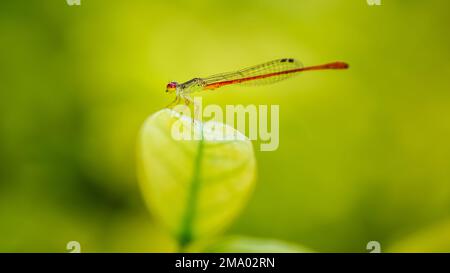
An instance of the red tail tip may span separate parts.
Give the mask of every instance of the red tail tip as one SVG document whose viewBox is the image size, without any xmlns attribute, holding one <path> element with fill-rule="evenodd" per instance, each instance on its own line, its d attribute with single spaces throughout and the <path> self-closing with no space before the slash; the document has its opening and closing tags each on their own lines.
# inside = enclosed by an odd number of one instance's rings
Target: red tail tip
<svg viewBox="0 0 450 273">
<path fill-rule="evenodd" d="M 333 62 L 335 63 L 331 63 L 327 66 L 331 69 L 348 69 L 349 67 L 349 65 L 347 63 L 343 62 Z"/>
</svg>

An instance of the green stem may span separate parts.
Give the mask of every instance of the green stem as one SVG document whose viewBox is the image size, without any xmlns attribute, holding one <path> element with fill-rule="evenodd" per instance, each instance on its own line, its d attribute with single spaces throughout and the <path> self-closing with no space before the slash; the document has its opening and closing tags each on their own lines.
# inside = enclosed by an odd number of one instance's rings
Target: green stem
<svg viewBox="0 0 450 273">
<path fill-rule="evenodd" d="M 204 142 L 203 133 L 203 126 L 200 122 L 201 138 L 198 144 L 197 154 L 195 159 L 192 179 L 189 193 L 187 197 L 186 210 L 182 222 L 181 230 L 179 240 L 179 244 L 180 252 L 184 252 L 188 244 L 192 241 L 193 237 L 193 225 L 198 196 L 199 191 L 201 182 L 201 166 L 203 155 Z"/>
</svg>

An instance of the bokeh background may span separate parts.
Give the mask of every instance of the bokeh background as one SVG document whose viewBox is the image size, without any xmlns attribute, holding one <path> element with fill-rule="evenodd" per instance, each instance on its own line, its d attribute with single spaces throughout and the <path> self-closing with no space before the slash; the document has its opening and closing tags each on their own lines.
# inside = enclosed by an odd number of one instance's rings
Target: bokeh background
<svg viewBox="0 0 450 273">
<path fill-rule="evenodd" d="M 297 57 L 307 66 L 341 59 L 351 64 L 351 70 L 309 73 L 276 85 L 242 89 L 226 89 L 205 94 L 204 103 L 231 104 L 280 104 L 280 146 L 276 152 L 256 152 L 258 164 L 258 183 L 248 206 L 226 233 L 262 238 L 273 238 L 301 245 L 316 251 L 366 252 L 366 242 L 373 240 L 380 241 L 383 251 L 450 251 L 450 46 L 448 1 L 382 1 L 382 6 L 369 6 L 365 0 L 282 1 L 207 1 L 81 0 L 81 6 L 68 6 L 64 0 L 2 1 L 0 14 L 0 251 L 28 252 L 41 251 L 64 252 L 68 241 L 79 241 L 84 252 L 174 251 L 174 242 L 153 221 L 144 204 L 136 179 L 136 138 L 144 119 L 173 100 L 164 91 L 167 82 L 228 71 L 282 57 Z"/>
</svg>

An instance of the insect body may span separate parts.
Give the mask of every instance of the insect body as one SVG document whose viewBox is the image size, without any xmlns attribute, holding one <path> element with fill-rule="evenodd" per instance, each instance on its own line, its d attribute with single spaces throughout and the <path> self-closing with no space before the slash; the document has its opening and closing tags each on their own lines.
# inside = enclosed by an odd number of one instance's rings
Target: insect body
<svg viewBox="0 0 450 273">
<path fill-rule="evenodd" d="M 183 99 L 187 105 L 192 102 L 191 93 L 203 90 L 211 90 L 230 85 L 261 85 L 274 83 L 291 77 L 299 74 L 299 72 L 315 70 L 338 69 L 346 69 L 349 67 L 347 63 L 341 62 L 334 62 L 315 66 L 303 67 L 302 63 L 292 58 L 283 58 L 236 71 L 218 74 L 203 78 L 195 78 L 183 83 L 171 82 L 166 85 L 166 92 L 171 93 L 176 92 L 176 98 L 169 106 L 177 104 Z"/>
</svg>

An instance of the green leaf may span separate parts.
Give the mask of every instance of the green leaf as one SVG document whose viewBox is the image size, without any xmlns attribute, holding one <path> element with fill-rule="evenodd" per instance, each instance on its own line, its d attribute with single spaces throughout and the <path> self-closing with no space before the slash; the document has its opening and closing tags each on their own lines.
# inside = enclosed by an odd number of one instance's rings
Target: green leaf
<svg viewBox="0 0 450 273">
<path fill-rule="evenodd" d="M 197 121 L 193 123 L 191 118 L 168 109 L 164 109 L 149 117 L 141 130 L 139 142 L 139 178 L 142 190 L 150 211 L 179 242 L 182 247 L 198 239 L 209 238 L 219 233 L 230 224 L 244 206 L 255 183 L 255 170 L 256 166 L 252 144 L 247 138 L 234 129 L 222 123 L 212 122 L 201 123 Z M 190 140 L 177 140 L 173 132 L 179 132 L 191 134 L 197 138 Z"/>
<path fill-rule="evenodd" d="M 450 220 L 445 221 L 417 231 L 403 239 L 398 241 L 390 247 L 388 248 L 387 252 L 450 252 Z"/>
<path fill-rule="evenodd" d="M 216 242 L 211 244 L 205 248 L 204 252 L 227 253 L 294 253 L 301 253 L 312 252 L 310 249 L 291 243 L 273 239 L 263 239 L 247 237 L 239 236 L 229 236 L 229 237 Z"/>
</svg>

